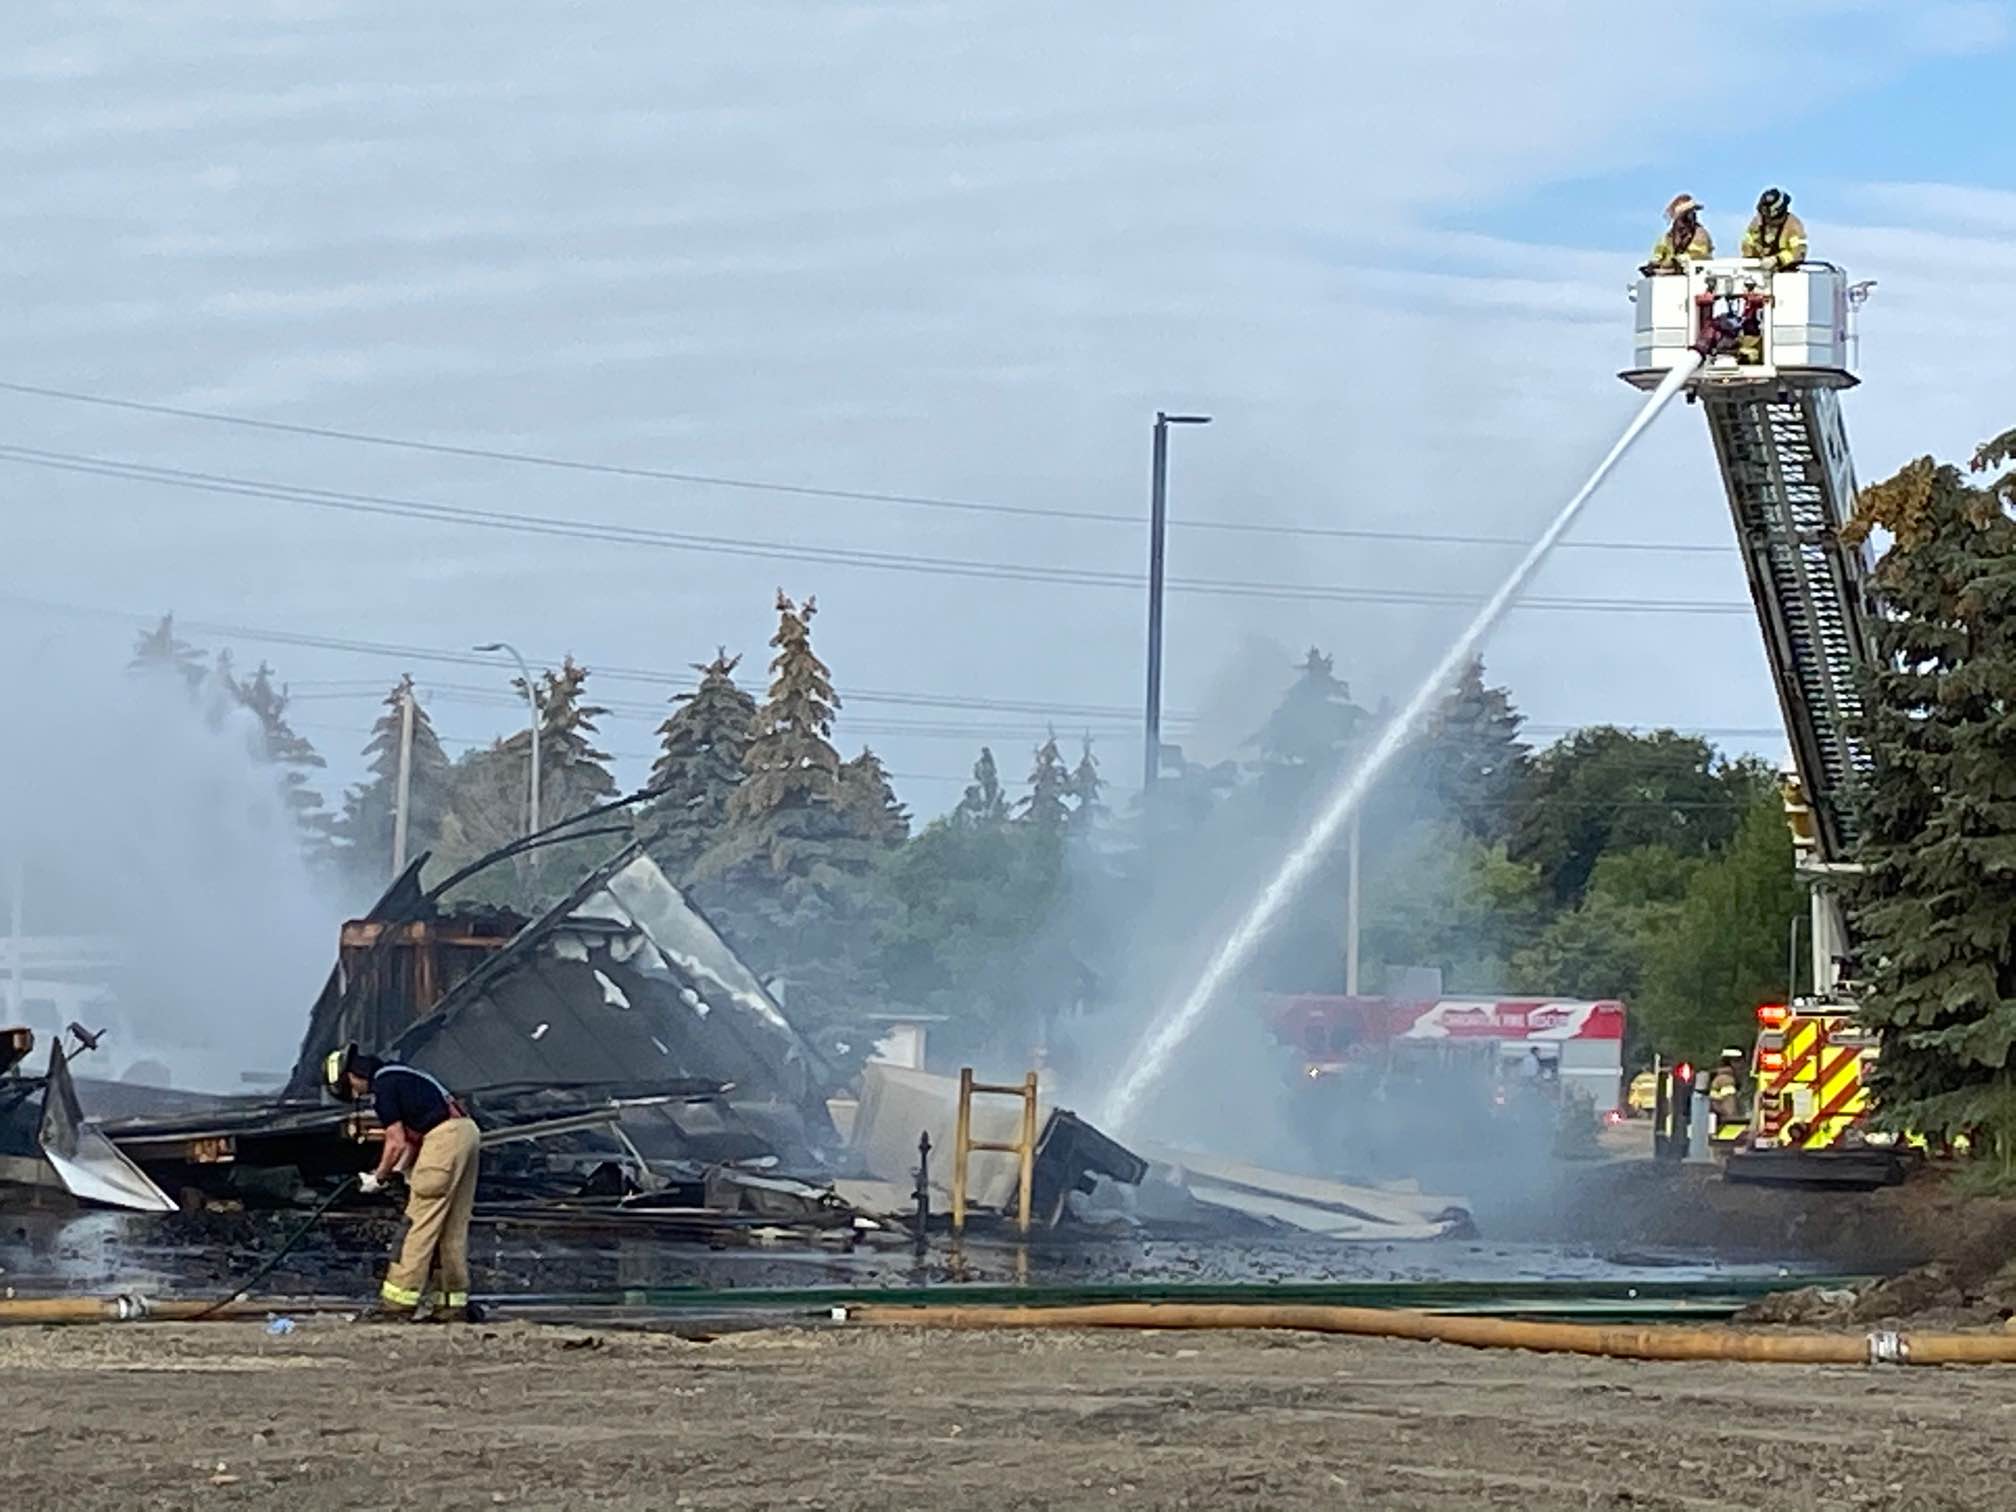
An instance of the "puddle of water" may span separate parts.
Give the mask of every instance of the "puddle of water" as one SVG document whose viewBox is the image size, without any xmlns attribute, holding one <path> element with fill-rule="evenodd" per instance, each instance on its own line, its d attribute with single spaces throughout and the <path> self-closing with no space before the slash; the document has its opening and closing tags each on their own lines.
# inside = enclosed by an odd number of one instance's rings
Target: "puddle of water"
<svg viewBox="0 0 2016 1512">
<path fill-rule="evenodd" d="M 716 1289 L 884 1286 L 896 1289 L 949 1282 L 1045 1284 L 1375 1282 L 1574 1280 L 1605 1282 L 1765 1279 L 1810 1267 L 1728 1263 L 1685 1253 L 1610 1257 L 1573 1247 L 1458 1240 L 1352 1246 L 1314 1239 L 1135 1239 L 1068 1242 L 1051 1236 L 1031 1243 L 1025 1263 L 1011 1244 L 967 1243 L 956 1258 L 939 1238 L 921 1263 L 907 1250 L 715 1249 L 636 1238 L 534 1231 L 479 1222 L 471 1234 L 478 1288 L 489 1294 L 574 1294 L 689 1287 Z M 135 1290 L 152 1295 L 211 1295 L 237 1284 L 270 1256 L 301 1221 L 298 1214 L 181 1215 L 164 1218 L 95 1213 L 75 1216 L 19 1215 L 0 1222 L 0 1285 L 26 1293 Z M 308 1235 L 262 1288 L 275 1293 L 368 1293 L 398 1230 L 396 1219 L 348 1217 L 323 1224 Z"/>
</svg>

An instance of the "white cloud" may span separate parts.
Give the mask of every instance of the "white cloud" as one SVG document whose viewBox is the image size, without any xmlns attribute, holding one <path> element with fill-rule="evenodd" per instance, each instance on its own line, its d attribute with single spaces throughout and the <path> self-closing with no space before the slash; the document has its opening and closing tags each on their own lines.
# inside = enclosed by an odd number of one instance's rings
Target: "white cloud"
<svg viewBox="0 0 2016 1512">
<path fill-rule="evenodd" d="M 53 24 L 0 18 L 0 39 L 93 61 L 90 83 L 10 87 L 0 148 L 15 318 L 4 375 L 325 424 L 806 482 L 1129 511 L 1141 508 L 1149 414 L 1194 404 L 1220 420 L 1178 446 L 1174 514 L 1492 533 L 1532 532 L 1624 422 L 1629 260 L 1569 221 L 1501 237 L 1443 230 L 1445 218 L 1686 150 L 1705 59 L 1751 135 L 1784 130 L 1981 20 L 1908 6 L 1793 0 L 1746 14 L 1742 46 L 1699 9 L 1627 10 L 1605 0 L 1448 0 L 1409 7 L 1230 7 L 1200 0 L 1096 6 L 608 5 L 531 18 L 477 2 L 323 16 L 307 50 L 285 20 L 248 21 L 222 2 Z M 776 583 L 820 593 L 822 647 L 844 682 L 1126 706 L 1138 698 L 1139 596 L 631 551 L 341 517 L 6 471 L 9 497 L 48 503 L 15 549 L 52 596 L 429 645 L 496 637 L 611 664 L 682 666 L 720 641 L 759 652 Z M 20 441 L 370 491 L 869 549 L 1136 569 L 1138 531 L 623 485 L 6 401 Z M 2010 332 L 1986 283 L 2007 277 L 2008 196 L 1946 184 L 1887 184 L 1812 219 L 1823 249 L 1883 284 L 1869 320 L 1870 389 L 1850 402 L 1867 473 L 1976 421 Z M 1773 723 L 1771 692 L 1746 620 L 1538 614 L 1517 618 L 1493 657 L 1537 718 Z M 1368 693 L 1391 691 L 1449 629 L 1448 612 L 1176 596 L 1170 620 L 1171 704 L 1195 703 L 1248 637 L 1329 646 Z M 1173 574 L 1480 591 L 1506 559 L 1493 551 L 1175 532 Z M 1584 528 L 1593 536 L 1726 541 L 1707 440 L 1680 414 L 1655 433 Z M 1565 554 L 1541 591 L 1568 597 L 1742 598 L 1735 561 L 1586 552 Z M 960 770 L 969 750 L 890 741 L 898 770 Z M 357 674 L 355 662 L 286 651 L 290 676 Z M 1648 235 L 1666 183 L 1644 188 Z"/>
</svg>

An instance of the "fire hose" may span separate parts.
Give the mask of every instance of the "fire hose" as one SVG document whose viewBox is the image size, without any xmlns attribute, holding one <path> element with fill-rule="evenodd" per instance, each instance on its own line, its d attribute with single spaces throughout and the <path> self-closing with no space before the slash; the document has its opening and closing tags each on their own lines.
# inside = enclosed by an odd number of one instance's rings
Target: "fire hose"
<svg viewBox="0 0 2016 1512">
<path fill-rule="evenodd" d="M 326 1213 L 358 1184 L 360 1177 L 352 1174 L 339 1183 L 288 1236 L 273 1255 L 230 1294 L 217 1300 L 152 1301 L 136 1294 L 122 1294 L 108 1298 L 48 1298 L 0 1300 L 0 1323 L 47 1323 L 154 1319 L 166 1321 L 199 1321 L 221 1316 L 238 1316 L 243 1310 L 236 1305 L 277 1268 Z M 268 1309 L 257 1304 L 249 1310 L 260 1314 Z"/>
<path fill-rule="evenodd" d="M 1723 1327 L 1630 1327 L 1470 1317 L 1356 1307 L 1115 1303 L 1082 1307 L 906 1307 L 886 1303 L 835 1310 L 849 1322 L 875 1326 L 956 1329 L 1277 1329 L 1650 1361 L 1725 1361 L 1758 1363 L 1926 1365 L 2016 1363 L 2016 1334 L 1901 1333 L 1840 1334 L 1745 1332 Z"/>
</svg>

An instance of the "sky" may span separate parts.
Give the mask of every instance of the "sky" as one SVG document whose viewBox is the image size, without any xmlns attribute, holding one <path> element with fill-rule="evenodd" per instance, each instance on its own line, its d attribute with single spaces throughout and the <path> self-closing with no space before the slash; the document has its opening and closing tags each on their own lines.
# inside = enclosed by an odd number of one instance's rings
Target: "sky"
<svg viewBox="0 0 2016 1512">
<path fill-rule="evenodd" d="M 538 662 L 585 661 L 625 784 L 642 781 L 667 700 L 723 644 L 760 684 L 777 590 L 818 599 L 815 639 L 843 697 L 837 744 L 879 750 L 920 816 L 953 803 L 983 740 L 1015 779 L 1049 724 L 1069 746 L 1089 731 L 1110 777 L 1137 779 L 1150 421 L 1158 408 L 1213 416 L 1172 438 L 1166 697 L 1170 737 L 1204 758 L 1234 755 L 1314 643 L 1367 702 L 1401 698 L 1493 585 L 1630 419 L 1628 282 L 1674 192 L 1694 192 L 1731 248 L 1761 187 L 1788 187 L 1821 255 L 1877 282 L 1847 422 L 1865 480 L 1926 451 L 1954 458 L 2016 421 L 2016 142 L 2006 106 L 2016 5 L 1790 0 L 1759 8 L 1618 7 L 1612 0 L 1425 0 L 1413 5 L 779 3 L 542 5 L 156 2 L 10 5 L 0 15 L 0 275 L 10 296 L 0 381 L 84 398 L 0 390 L 0 633 L 20 651 L 122 659 L 137 623 L 172 609 L 194 642 L 277 667 L 337 796 L 387 686 L 411 669 L 451 750 L 511 727 L 506 670 L 467 648 L 504 639 Z M 1630 458 L 1486 653 L 1541 739 L 1588 722 L 1674 726 L 1777 759 L 1785 742 L 1699 415 L 1676 409 Z M 462 449 L 430 452 L 87 402 L 111 399 Z M 495 528 L 495 512 L 651 540 Z M 510 463 L 473 450 L 596 463 L 603 470 Z"/>
</svg>

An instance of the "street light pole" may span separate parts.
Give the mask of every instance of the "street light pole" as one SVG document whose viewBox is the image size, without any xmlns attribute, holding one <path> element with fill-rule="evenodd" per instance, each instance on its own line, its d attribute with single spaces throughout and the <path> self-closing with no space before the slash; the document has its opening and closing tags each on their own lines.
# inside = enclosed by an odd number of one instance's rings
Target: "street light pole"
<svg viewBox="0 0 2016 1512">
<path fill-rule="evenodd" d="M 415 712 L 412 685 L 409 677 L 402 685 L 400 703 L 400 734 L 395 791 L 395 815 L 393 841 L 392 876 L 396 879 L 405 869 L 409 833 L 409 814 L 411 790 L 411 771 Z"/>
<path fill-rule="evenodd" d="M 528 788 L 527 835 L 536 834 L 540 825 L 540 732 L 542 717 L 534 681 L 523 656 L 510 643 L 494 642 L 476 646 L 475 650 L 482 653 L 504 652 L 513 659 L 520 671 L 530 714 L 530 772 Z"/>
<path fill-rule="evenodd" d="M 1166 526 L 1168 428 L 1172 425 L 1211 423 L 1207 415 L 1173 415 L 1157 411 L 1153 432 L 1146 700 L 1144 728 L 1143 794 L 1145 800 L 1159 776 L 1161 751 L 1161 704 L 1164 573 Z"/>
</svg>

